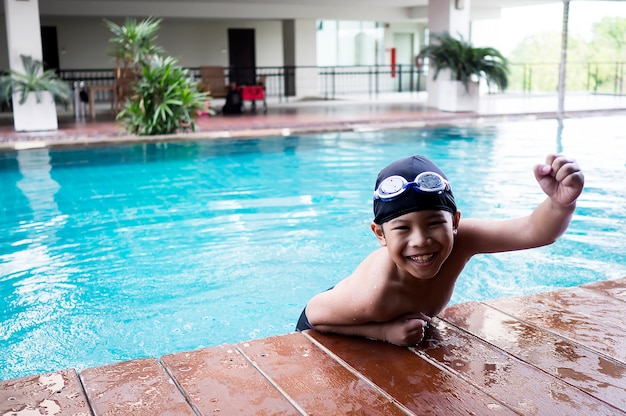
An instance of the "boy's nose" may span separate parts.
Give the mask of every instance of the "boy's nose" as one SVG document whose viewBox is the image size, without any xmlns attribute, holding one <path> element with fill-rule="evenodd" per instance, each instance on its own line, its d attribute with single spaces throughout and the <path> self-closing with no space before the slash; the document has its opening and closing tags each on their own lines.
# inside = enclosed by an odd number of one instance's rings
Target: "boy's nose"
<svg viewBox="0 0 626 416">
<path fill-rule="evenodd" d="M 428 233 L 423 231 L 424 230 L 416 230 L 411 234 L 410 243 L 412 246 L 419 247 L 427 245 L 430 243 L 430 237 Z"/>
</svg>

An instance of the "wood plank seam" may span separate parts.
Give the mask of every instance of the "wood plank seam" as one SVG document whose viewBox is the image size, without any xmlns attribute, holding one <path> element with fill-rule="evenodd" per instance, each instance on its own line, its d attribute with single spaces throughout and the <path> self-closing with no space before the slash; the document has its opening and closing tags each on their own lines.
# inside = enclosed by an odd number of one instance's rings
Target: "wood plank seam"
<svg viewBox="0 0 626 416">
<path fill-rule="evenodd" d="M 553 331 L 548 328 L 543 327 L 533 324 L 533 323 L 522 318 L 511 314 L 494 306 L 487 304 L 489 303 L 479 302 L 490 308 L 506 315 L 540 331 L 561 339 L 569 343 L 577 346 L 616 364 L 623 364 L 617 359 L 600 351 L 594 349 L 572 338 L 568 337 L 563 334 Z M 456 327 L 455 325 L 445 321 L 449 324 Z M 478 336 L 482 341 L 487 342 Z"/>
<path fill-rule="evenodd" d="M 498 404 L 516 414 L 522 414 L 518 410 L 507 404 L 502 402 L 499 398 L 487 392 L 472 380 L 461 373 L 446 365 L 442 364 L 435 360 L 429 357 L 427 353 L 421 350 L 418 345 L 414 347 L 408 347 L 409 350 L 432 365 L 468 385 L 493 400 Z M 498 350 L 503 352 L 517 360 L 523 362 L 513 355 L 503 350 L 460 328 L 444 319 L 437 317 L 435 321 L 439 320 L 475 338 L 480 342 L 484 342 Z"/>
<path fill-rule="evenodd" d="M 408 415 L 412 415 L 416 414 L 406 407 L 382 388 L 361 373 L 314 338 L 307 334 L 308 331 L 304 331 L 300 333 L 327 355 L 346 369 L 356 377 L 364 382 L 372 388 L 379 394 Z"/>
<path fill-rule="evenodd" d="M 482 389 L 470 379 L 463 376 L 458 372 L 445 365 L 439 363 L 434 360 L 429 358 L 425 353 L 420 351 L 417 347 L 406 347 L 412 352 L 432 365 L 447 374 L 465 384 L 484 396 L 488 397 L 496 403 L 506 409 L 510 410 L 511 412 L 522 416 L 522 413 L 503 402 L 492 394 L 490 394 Z"/>
<path fill-rule="evenodd" d="M 191 399 L 184 388 L 181 386 L 176 378 L 171 372 L 167 366 L 163 363 L 160 357 L 157 360 L 158 364 L 163 368 L 165 372 L 176 387 L 177 387 L 196 416 L 202 416 L 202 412 L 200 412 Z"/>
<path fill-rule="evenodd" d="M 77 379 L 79 383 L 84 395 L 87 402 L 87 404 L 91 413 L 91 415 L 96 415 L 95 409 L 90 399 L 90 397 L 87 393 L 87 391 L 85 383 L 80 373 L 74 369 L 72 369 L 76 374 L 77 375 Z"/>
<path fill-rule="evenodd" d="M 281 388 L 275 380 L 260 368 L 256 361 L 251 358 L 239 345 L 234 345 L 235 349 L 248 361 L 250 365 L 258 371 L 268 382 L 272 386 L 302 415 L 305 416 L 309 414 L 299 405 L 295 399 L 291 397 L 288 393 Z"/>
<path fill-rule="evenodd" d="M 516 355 L 484 339 L 479 336 L 456 325 L 444 319 L 441 319 L 449 325 L 460 331 L 465 333 L 483 343 L 484 343 L 508 356 L 512 359 L 531 367 L 545 374 L 557 382 L 569 386 L 594 399 L 602 402 L 614 408 L 622 413 L 625 413 L 613 404 L 608 402 L 573 384 L 562 378 L 556 376 L 547 371 L 543 368 Z M 556 334 L 555 337 L 560 338 L 567 342 L 569 342 L 568 338 L 564 338 Z M 579 346 L 597 355 L 597 353 L 579 344 Z M 470 379 L 465 381 L 473 384 Z M 551 334 L 553 334 L 549 331 L 542 331 Z M 463 377 L 460 373 L 458 377 Z M 492 309 L 502 312 L 495 308 Z M 534 327 L 540 330 L 540 327 Z M 474 386 L 480 389 L 480 386 Z M 525 323 L 525 321 L 519 321 Z M 494 400 L 498 400 L 495 397 Z M 504 403 L 503 406 L 507 406 Z"/>
<path fill-rule="evenodd" d="M 519 357 L 490 342 L 476 334 L 463 328 L 444 318 L 437 318 L 444 322 L 448 325 L 476 339 L 480 342 L 482 342 L 497 350 L 522 362 L 545 372 L 545 371 L 531 363 L 527 362 Z M 511 315 L 505 313 L 506 315 L 532 327 L 539 330 L 543 330 L 541 327 L 535 326 L 529 323 Z M 499 312 L 503 312 L 482 302 L 477 302 L 484 305 Z M 542 332 L 551 333 L 552 332 L 547 331 Z M 560 337 L 558 337 L 565 340 L 567 339 Z"/>
<path fill-rule="evenodd" d="M 615 405 L 570 382 L 566 379 L 558 377 L 543 368 L 512 353 L 490 342 L 481 336 L 458 326 L 444 318 L 438 318 L 460 331 L 465 333 L 481 342 L 489 345 L 514 359 L 538 370 L 552 378 L 558 382 L 569 386 L 594 399 L 614 408 L 622 414 L 626 414 L 626 412 Z M 562 340 L 572 345 L 587 351 L 592 355 L 601 357 L 618 365 L 624 364 L 611 357 L 594 350 L 570 339 L 541 327 L 534 325 L 528 322 L 483 302 L 478 302 L 486 307 L 499 312 L 537 330 L 545 333 L 552 337 Z"/>
<path fill-rule="evenodd" d="M 551 330 L 549 328 L 541 327 L 519 317 L 515 316 L 485 302 L 479 302 L 483 305 L 521 322 L 535 329 L 548 334 L 556 338 L 558 338 L 583 349 L 593 354 L 619 365 L 624 364 L 615 358 L 594 349 L 573 339 Z M 604 293 L 600 293 L 600 294 L 613 299 L 617 299 L 607 295 Z M 593 291 L 595 293 L 599 292 Z"/>
<path fill-rule="evenodd" d="M 587 291 L 616 300 L 617 300 L 623 303 L 626 303 L 626 299 L 623 299 L 619 297 L 613 295 L 606 291 L 599 288 L 593 287 L 587 287 L 581 286 L 580 289 L 584 291 Z"/>
</svg>

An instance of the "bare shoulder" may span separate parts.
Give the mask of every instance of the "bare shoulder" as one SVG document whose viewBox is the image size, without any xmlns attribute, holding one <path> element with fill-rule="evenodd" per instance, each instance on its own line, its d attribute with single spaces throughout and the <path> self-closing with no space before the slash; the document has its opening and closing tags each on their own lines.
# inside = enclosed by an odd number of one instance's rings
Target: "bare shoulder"
<svg viewBox="0 0 626 416">
<path fill-rule="evenodd" d="M 362 261 L 352 274 L 340 282 L 332 289 L 317 295 L 310 301 L 307 307 L 307 314 L 311 323 L 316 322 L 329 322 L 331 318 L 334 323 L 346 324 L 367 322 L 380 315 L 389 285 L 389 279 L 393 271 L 385 249 L 379 249 Z"/>
<path fill-rule="evenodd" d="M 342 281 L 337 285 L 337 289 L 347 293 L 351 293 L 353 297 L 359 299 L 363 302 L 373 302 L 385 290 L 396 271 L 395 265 L 391 260 L 385 248 L 380 248 L 372 253 L 362 261 L 350 276 Z"/>
</svg>

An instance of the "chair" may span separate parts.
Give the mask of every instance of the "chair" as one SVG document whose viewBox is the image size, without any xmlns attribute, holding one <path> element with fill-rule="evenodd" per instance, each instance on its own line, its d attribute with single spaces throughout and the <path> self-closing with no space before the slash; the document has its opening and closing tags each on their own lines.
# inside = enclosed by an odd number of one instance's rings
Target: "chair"
<svg viewBox="0 0 626 416">
<path fill-rule="evenodd" d="M 201 79 L 200 86 L 203 91 L 208 93 L 213 98 L 225 98 L 227 95 L 229 90 L 229 86 L 226 81 L 226 78 L 224 74 L 224 68 L 221 66 L 200 66 L 200 73 Z"/>
<path fill-rule="evenodd" d="M 133 87 L 134 84 L 137 80 L 136 72 L 131 68 L 126 67 L 122 68 L 118 66 L 115 71 L 115 77 L 114 106 L 116 114 L 122 109 L 126 100 L 134 94 Z"/>
</svg>

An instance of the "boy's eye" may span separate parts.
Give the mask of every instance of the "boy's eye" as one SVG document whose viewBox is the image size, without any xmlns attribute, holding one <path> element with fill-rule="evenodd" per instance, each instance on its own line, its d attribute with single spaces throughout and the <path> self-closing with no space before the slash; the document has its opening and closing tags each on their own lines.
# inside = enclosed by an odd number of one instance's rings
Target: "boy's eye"
<svg viewBox="0 0 626 416">
<path fill-rule="evenodd" d="M 408 226 L 404 225 L 400 225 L 393 227 L 392 230 L 401 231 L 408 230 L 409 228 Z"/>
<path fill-rule="evenodd" d="M 444 220 L 435 220 L 437 221 L 432 221 L 427 224 L 431 227 L 440 226 L 438 225 L 446 224 L 446 221 Z"/>
</svg>

